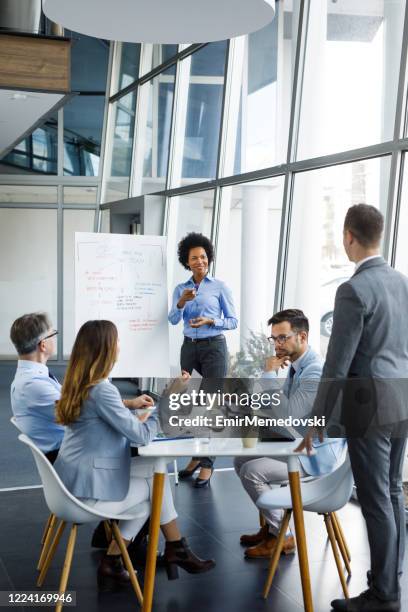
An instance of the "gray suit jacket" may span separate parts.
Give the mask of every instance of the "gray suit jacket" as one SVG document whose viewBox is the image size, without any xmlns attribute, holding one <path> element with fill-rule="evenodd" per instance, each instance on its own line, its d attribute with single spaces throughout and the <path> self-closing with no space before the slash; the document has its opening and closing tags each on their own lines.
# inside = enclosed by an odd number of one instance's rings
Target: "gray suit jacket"
<svg viewBox="0 0 408 612">
<path fill-rule="evenodd" d="M 360 436 L 370 424 L 379 425 L 399 422 L 408 418 L 406 383 L 408 376 L 408 332 L 407 328 L 408 280 L 404 275 L 390 267 L 381 256 L 363 263 L 348 281 L 339 286 L 336 294 L 332 330 L 322 377 L 315 403 L 315 414 L 330 414 L 339 391 L 343 390 L 342 420 L 348 430 Z M 334 378 L 335 384 L 329 384 Z"/>
<path fill-rule="evenodd" d="M 89 396 L 82 405 L 79 419 L 65 428 L 64 438 L 54 467 L 69 491 L 75 496 L 106 501 L 120 501 L 125 497 L 129 489 L 130 473 L 130 442 L 140 445 L 147 445 L 156 434 L 158 429 L 158 421 L 156 416 L 152 416 L 143 424 L 123 403 L 117 388 L 105 379 L 90 389 Z"/>
</svg>

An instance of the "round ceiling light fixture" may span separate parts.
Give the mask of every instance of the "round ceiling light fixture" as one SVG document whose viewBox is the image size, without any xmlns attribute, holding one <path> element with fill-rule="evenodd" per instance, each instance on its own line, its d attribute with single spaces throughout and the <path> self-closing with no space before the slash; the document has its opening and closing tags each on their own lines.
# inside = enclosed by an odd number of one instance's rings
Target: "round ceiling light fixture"
<svg viewBox="0 0 408 612">
<path fill-rule="evenodd" d="M 128 42 L 136 42 L 172 44 L 179 43 L 201 43 L 227 39 L 259 30 L 273 19 L 275 12 L 275 0 L 68 0 L 43 0 L 43 10 L 47 17 L 54 22 L 74 31 L 98 38 Z"/>
</svg>

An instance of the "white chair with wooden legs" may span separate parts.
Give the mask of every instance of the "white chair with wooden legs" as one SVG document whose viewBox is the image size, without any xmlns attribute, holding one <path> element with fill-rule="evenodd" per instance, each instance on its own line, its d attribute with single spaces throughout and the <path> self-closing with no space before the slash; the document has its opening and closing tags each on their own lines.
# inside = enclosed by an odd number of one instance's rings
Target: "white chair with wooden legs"
<svg viewBox="0 0 408 612">
<path fill-rule="evenodd" d="M 56 517 L 51 513 L 48 518 L 45 526 L 43 532 L 40 543 L 41 543 L 41 547 L 39 560 L 37 564 L 37 570 L 40 571 L 45 558 L 52 539 L 52 536 L 57 523 Z M 16 428 L 20 433 L 23 433 L 21 429 L 18 424 L 17 420 L 14 416 L 10 418 L 10 421 Z"/>
<path fill-rule="evenodd" d="M 64 564 L 60 580 L 59 593 L 64 594 L 66 590 L 74 551 L 78 525 L 103 520 L 108 523 L 108 526 L 120 549 L 125 566 L 129 573 L 130 580 L 140 605 L 144 602 L 142 592 L 118 526 L 117 521 L 148 517 L 150 510 L 150 503 L 142 502 L 126 513 L 108 517 L 83 503 L 72 495 L 66 488 L 53 467 L 43 454 L 28 436 L 21 434 L 18 439 L 28 446 L 33 454 L 42 483 L 46 502 L 50 510 L 60 522 L 44 561 L 37 582 L 37 586 L 42 586 L 62 535 L 67 524 L 71 524 Z M 62 609 L 62 603 L 58 603 L 56 607 L 57 612 Z"/>
<path fill-rule="evenodd" d="M 347 454 L 345 461 L 335 470 L 331 473 L 308 482 L 301 482 L 301 492 L 304 511 L 314 512 L 323 515 L 325 524 L 345 598 L 349 597 L 347 585 L 340 558 L 339 551 L 343 560 L 348 576 L 351 576 L 350 553 L 342 531 L 336 511 L 345 506 L 351 496 L 354 482 L 349 459 Z M 292 502 L 289 487 L 274 488 L 262 494 L 257 501 L 257 505 L 261 510 L 284 509 L 284 515 L 274 551 L 270 561 L 267 579 L 264 586 L 263 596 L 266 600 L 269 593 L 279 560 L 292 511 Z"/>
</svg>

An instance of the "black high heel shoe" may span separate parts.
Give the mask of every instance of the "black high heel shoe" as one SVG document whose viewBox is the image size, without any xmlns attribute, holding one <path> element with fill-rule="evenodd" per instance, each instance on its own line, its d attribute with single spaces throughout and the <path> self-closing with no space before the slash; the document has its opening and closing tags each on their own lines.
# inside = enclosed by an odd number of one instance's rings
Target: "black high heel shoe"
<svg viewBox="0 0 408 612">
<path fill-rule="evenodd" d="M 214 468 L 211 468 L 211 473 L 209 478 L 205 479 L 199 478 L 199 477 L 195 479 L 194 486 L 194 487 L 199 488 L 203 488 L 209 485 L 211 477 L 214 471 Z"/>
<path fill-rule="evenodd" d="M 183 480 L 192 477 L 193 474 L 201 467 L 201 463 L 199 461 L 198 463 L 194 468 L 190 470 L 186 469 L 180 470 L 178 473 L 179 479 Z"/>
<path fill-rule="evenodd" d="M 178 579 L 179 575 L 178 570 L 179 567 L 192 574 L 204 573 L 214 568 L 216 566 L 214 559 L 204 560 L 198 557 L 191 551 L 185 538 L 175 542 L 165 542 L 164 560 L 167 574 L 169 580 L 173 580 Z"/>
</svg>

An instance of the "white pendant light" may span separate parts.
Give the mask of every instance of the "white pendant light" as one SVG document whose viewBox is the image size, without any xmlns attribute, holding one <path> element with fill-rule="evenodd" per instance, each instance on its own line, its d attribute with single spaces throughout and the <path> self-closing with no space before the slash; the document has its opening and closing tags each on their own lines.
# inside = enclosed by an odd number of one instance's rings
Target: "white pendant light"
<svg viewBox="0 0 408 612">
<path fill-rule="evenodd" d="M 222 40 L 255 31 L 263 27 L 273 19 L 275 11 L 275 0 L 43 0 L 43 9 L 46 16 L 54 22 L 77 32 L 98 38 L 130 42 L 171 43 L 198 43 Z"/>
</svg>

